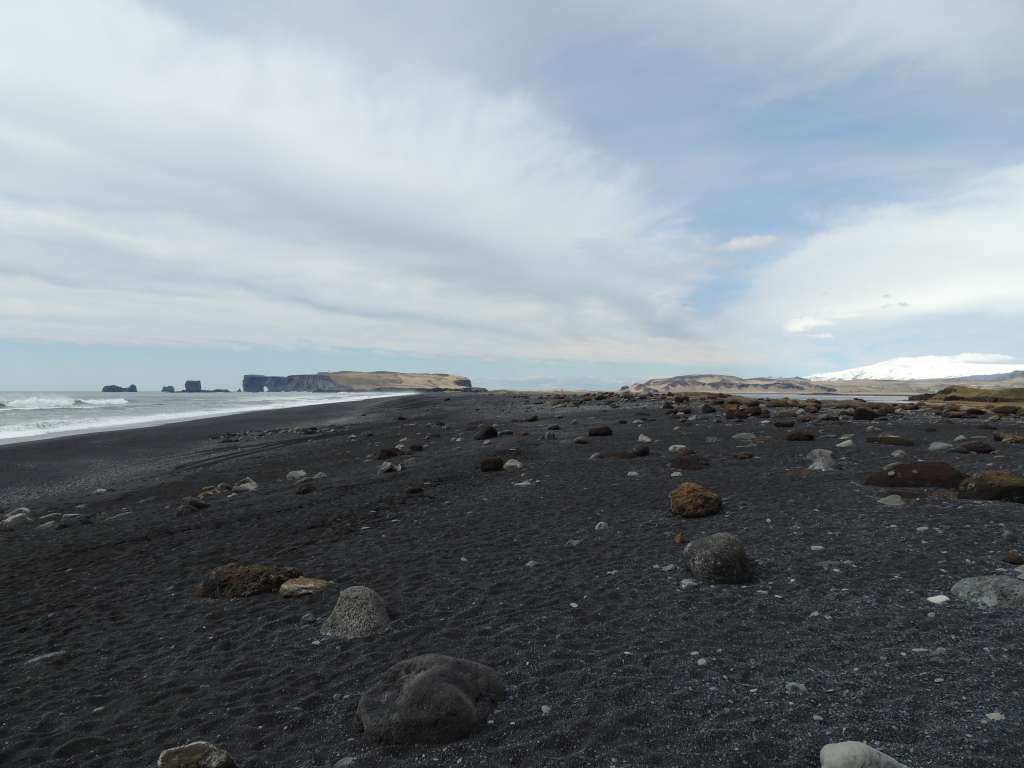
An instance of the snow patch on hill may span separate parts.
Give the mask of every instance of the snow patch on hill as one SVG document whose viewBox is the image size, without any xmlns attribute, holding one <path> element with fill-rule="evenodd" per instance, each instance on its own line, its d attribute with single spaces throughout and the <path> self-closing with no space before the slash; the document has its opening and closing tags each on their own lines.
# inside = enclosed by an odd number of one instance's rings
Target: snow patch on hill
<svg viewBox="0 0 1024 768">
<path fill-rule="evenodd" d="M 936 379 L 949 379 L 973 376 L 1005 374 L 1024 369 L 1024 363 L 1005 355 L 976 353 L 963 353 L 951 356 L 923 356 L 895 358 L 870 365 L 831 372 L 815 374 L 808 377 L 812 381 L 895 380 Z"/>
</svg>

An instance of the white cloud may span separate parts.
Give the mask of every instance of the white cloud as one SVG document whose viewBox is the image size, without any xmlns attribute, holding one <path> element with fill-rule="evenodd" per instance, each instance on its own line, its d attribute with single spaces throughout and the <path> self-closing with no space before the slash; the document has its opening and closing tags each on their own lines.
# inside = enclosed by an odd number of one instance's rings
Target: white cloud
<svg viewBox="0 0 1024 768">
<path fill-rule="evenodd" d="M 470 82 L 422 70 L 402 74 L 373 72 L 337 53 L 208 35 L 127 0 L 99 3 L 35 3 L 6 7 L 0 32 L 0 228 L 0 327 L 7 338 L 211 344 L 297 344 L 574 359 L 675 360 L 716 351 L 686 338 L 690 315 L 683 301 L 707 273 L 692 256 L 698 243 L 679 226 L 669 226 L 638 185 L 635 170 L 601 153 L 522 93 L 493 94 Z"/>
<path fill-rule="evenodd" d="M 736 253 L 757 250 L 773 245 L 778 241 L 778 237 L 774 235 L 751 235 L 735 237 L 718 246 L 718 251 Z"/>
</svg>

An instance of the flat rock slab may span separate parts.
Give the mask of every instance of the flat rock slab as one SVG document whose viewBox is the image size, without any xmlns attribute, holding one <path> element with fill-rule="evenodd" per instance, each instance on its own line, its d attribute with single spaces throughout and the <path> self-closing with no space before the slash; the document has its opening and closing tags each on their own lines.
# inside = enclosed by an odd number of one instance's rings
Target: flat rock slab
<svg viewBox="0 0 1024 768">
<path fill-rule="evenodd" d="M 820 754 L 821 768 L 908 768 L 907 766 L 862 742 L 848 741 L 826 745 L 822 748 Z"/>
<path fill-rule="evenodd" d="M 278 592 L 284 597 L 295 597 L 313 594 L 326 590 L 332 586 L 333 582 L 323 579 L 307 577 L 297 577 L 288 580 L 281 584 Z"/>
<path fill-rule="evenodd" d="M 916 462 L 896 464 L 888 469 L 873 473 L 866 477 L 864 483 L 868 485 L 882 487 L 921 487 L 958 488 L 966 476 L 954 467 L 944 462 Z"/>
<path fill-rule="evenodd" d="M 158 768 L 236 768 L 236 764 L 226 751 L 208 742 L 198 741 L 181 746 L 165 750 L 160 753 L 158 760 Z"/>
<path fill-rule="evenodd" d="M 1024 580 L 1009 575 L 990 575 L 965 578 L 956 582 L 952 588 L 953 595 L 961 599 L 982 607 L 991 608 L 1013 608 L 1020 609 L 1024 608 Z"/>
<path fill-rule="evenodd" d="M 356 710 L 356 725 L 372 742 L 398 744 L 429 743 L 445 743 L 467 737 L 483 725 L 506 695 L 505 685 L 495 670 L 478 662 L 437 654 L 426 654 L 402 661 L 387 670 L 377 684 L 362 695 Z"/>
</svg>

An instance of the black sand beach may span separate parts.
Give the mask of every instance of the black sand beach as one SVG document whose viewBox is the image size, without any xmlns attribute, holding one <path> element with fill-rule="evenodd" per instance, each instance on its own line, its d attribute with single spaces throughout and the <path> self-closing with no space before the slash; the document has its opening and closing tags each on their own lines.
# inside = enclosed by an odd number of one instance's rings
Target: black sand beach
<svg viewBox="0 0 1024 768">
<path fill-rule="evenodd" d="M 416 396 L 253 414 L 0 447 L 0 510 L 85 515 L 69 528 L 0 530 L 0 766 L 154 766 L 160 750 L 201 738 L 224 746 L 242 768 L 421 766 L 816 766 L 822 744 L 862 739 L 914 768 L 1009 768 L 1023 761 L 1024 612 L 981 609 L 954 598 L 943 606 L 927 602 L 963 577 L 1009 571 L 1007 548 L 1024 549 L 1024 504 L 960 500 L 952 492 L 918 488 L 900 508 L 877 502 L 892 491 L 863 485 L 865 475 L 893 461 L 894 446 L 866 442 L 872 424 L 913 440 L 906 461 L 941 459 L 969 474 L 991 468 L 1024 471 L 1024 445 L 995 443 L 990 454 L 929 453 L 928 443 L 981 434 L 985 417 L 949 420 L 925 410 L 876 421 L 814 421 L 798 425 L 816 434 L 812 443 L 785 440 L 787 430 L 754 418 L 726 422 L 718 412 L 680 420 L 657 398 L 576 403 L 549 395 L 420 394 Z M 443 746 L 382 747 L 369 744 L 352 723 L 358 697 L 396 661 L 429 651 L 463 657 L 494 667 L 510 690 L 482 732 Z M 198 598 L 192 591 L 210 569 L 229 562 L 287 565 L 337 584 L 322 595 L 288 599 L 269 593 L 234 600 Z M 737 534 L 756 563 L 756 581 L 744 585 L 680 584 L 689 577 L 676 533 L 692 539 L 724 530 Z M 349 641 L 321 637 L 319 629 L 340 588 L 370 586 L 384 597 L 393 620 L 381 636 Z M 672 517 L 667 496 L 683 479 L 700 482 L 723 496 L 722 513 L 693 521 Z M 257 491 L 208 498 L 205 510 L 181 504 L 206 486 L 255 479 Z M 710 466 L 671 477 L 671 444 L 685 444 L 710 460 Z M 374 455 L 404 437 L 426 449 L 392 459 L 403 471 L 382 475 Z M 641 433 L 651 438 L 649 457 L 590 459 L 594 452 L 630 451 Z M 812 448 L 833 449 L 835 471 L 804 472 Z M 297 469 L 327 475 L 301 496 L 284 476 Z M 521 471 L 480 472 L 481 457 L 519 458 Z M 472 438 L 481 423 L 512 432 L 485 443 Z M 602 423 L 615 433 L 577 445 L 573 439 Z M 1023 433 L 1020 417 L 1005 417 L 998 428 Z M 733 433 L 756 432 L 754 447 L 742 448 Z M 853 434 L 854 448 L 835 448 L 842 434 Z"/>
</svg>

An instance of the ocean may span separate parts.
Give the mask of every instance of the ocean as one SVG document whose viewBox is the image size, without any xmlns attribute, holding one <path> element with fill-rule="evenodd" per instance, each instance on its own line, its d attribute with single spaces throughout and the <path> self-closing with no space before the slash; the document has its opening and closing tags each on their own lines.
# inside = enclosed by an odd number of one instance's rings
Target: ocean
<svg viewBox="0 0 1024 768">
<path fill-rule="evenodd" d="M 291 392 L 275 393 L 160 393 L 34 392 L 0 392 L 0 444 L 85 432 L 97 432 L 168 423 L 238 413 L 354 401 L 407 394 L 374 392 L 326 393 Z"/>
</svg>

